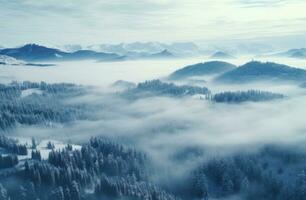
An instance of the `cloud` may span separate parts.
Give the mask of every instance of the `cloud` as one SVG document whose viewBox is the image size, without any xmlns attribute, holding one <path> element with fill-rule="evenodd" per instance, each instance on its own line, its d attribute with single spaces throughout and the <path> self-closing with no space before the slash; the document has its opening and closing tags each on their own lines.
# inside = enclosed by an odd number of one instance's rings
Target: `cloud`
<svg viewBox="0 0 306 200">
<path fill-rule="evenodd" d="M 51 138 L 61 140 L 69 140 L 73 142 L 80 142 L 87 141 L 90 136 L 102 136 L 135 148 L 147 153 L 157 166 L 162 168 L 169 167 L 173 170 L 169 173 L 175 177 L 183 174 L 194 167 L 198 162 L 211 156 L 229 154 L 247 149 L 254 151 L 267 144 L 299 144 L 306 141 L 304 111 L 301 107 L 305 106 L 306 99 L 304 92 L 294 86 L 268 84 L 262 85 L 254 85 L 240 86 L 240 90 L 254 88 L 272 91 L 280 91 L 291 97 L 280 101 L 238 104 L 218 104 L 196 98 L 183 98 L 153 97 L 131 101 L 111 93 L 104 93 L 104 89 L 93 90 L 90 95 L 75 99 L 67 103 L 93 104 L 96 108 L 97 113 L 92 113 L 97 120 L 89 121 L 85 120 L 66 125 L 48 129 L 37 127 L 20 127 L 12 134 L 25 137 Z M 218 90 L 237 90 L 238 88 L 220 85 Z M 182 156 L 186 149 L 197 152 L 199 154 Z"/>
<path fill-rule="evenodd" d="M 290 2 L 291 1 L 285 0 L 272 0 L 268 1 L 264 0 L 237 0 L 237 3 L 244 7 L 269 7 L 280 6 Z"/>
<path fill-rule="evenodd" d="M 278 0 L 271 1 L 223 0 L 219 1 L 177 0 L 161 0 L 127 1 L 123 0 L 105 1 L 82 0 L 78 1 L 66 0 L 68 1 L 50 0 L 39 1 L 29 0 L 22 1 L 14 0 L 10 1 L 0 0 L 1 29 L 0 42 L 7 45 L 24 43 L 29 41 L 47 44 L 76 43 L 87 44 L 91 43 L 131 41 L 139 40 L 146 41 L 152 40 L 157 41 L 170 41 L 177 40 L 181 41 L 238 38 L 261 37 L 275 35 L 286 35 L 299 34 L 305 32 L 303 21 L 293 27 L 291 23 L 305 17 L 304 7 L 306 2 L 296 0 L 292 1 Z M 283 28 L 275 29 L 275 23 L 281 23 Z M 18 38 L 14 34 L 19 34 Z"/>
</svg>

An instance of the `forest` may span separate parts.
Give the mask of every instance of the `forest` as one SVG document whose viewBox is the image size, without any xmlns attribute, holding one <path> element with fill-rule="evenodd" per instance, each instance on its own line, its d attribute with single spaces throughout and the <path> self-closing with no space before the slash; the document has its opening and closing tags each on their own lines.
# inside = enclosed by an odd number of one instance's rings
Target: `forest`
<svg viewBox="0 0 306 200">
<path fill-rule="evenodd" d="M 63 83 L 55 84 L 48 84 L 44 82 L 38 83 L 31 82 L 25 81 L 27 82 L 14 82 L 5 85 L 3 84 L 0 85 L 0 129 L 5 130 L 13 128 L 18 124 L 23 125 L 29 125 L 42 124 L 48 126 L 52 125 L 52 123 L 65 123 L 73 121 L 77 119 L 84 119 L 89 117 L 85 111 L 90 111 L 89 107 L 85 105 L 73 105 L 65 104 L 64 100 L 67 99 L 84 95 L 86 92 L 85 88 L 72 84 Z"/>
<path fill-rule="evenodd" d="M 32 149 L 31 158 L 18 161 L 18 152 L 12 151 L 10 146 L 14 143 L 17 147 L 19 142 L 1 135 L 1 148 L 10 154 L 0 157 L 0 165 L 2 169 L 0 176 L 0 199 L 6 200 L 54 199 L 70 200 L 79 199 L 121 199 L 125 197 L 135 199 L 163 200 L 186 199 L 211 199 L 238 195 L 245 199 L 265 199 L 300 200 L 305 199 L 306 189 L 305 191 L 306 178 L 305 169 L 298 167 L 306 163 L 306 153 L 292 147 L 284 146 L 265 146 L 256 152 L 239 153 L 228 156 L 215 156 L 207 158 L 203 158 L 203 162 L 194 167 L 185 178 L 184 183 L 176 184 L 163 188 L 154 183 L 154 176 L 158 176 L 158 172 L 151 167 L 149 156 L 134 149 L 123 146 L 104 138 L 92 137 L 88 142 L 83 144 L 81 150 L 73 150 L 69 144 L 63 150 L 52 150 L 46 160 L 41 159 L 39 150 Z"/>
<path fill-rule="evenodd" d="M 198 150 L 202 153 L 197 154 L 197 163 L 190 166 L 184 173 L 179 182 L 173 181 L 170 175 L 168 182 L 160 183 L 160 170 L 166 171 L 170 168 L 156 167 L 151 154 L 123 141 L 117 141 L 104 137 L 94 136 L 88 141 L 80 141 L 81 148 L 77 149 L 68 142 L 64 148 L 59 148 L 50 141 L 42 147 L 33 137 L 31 143 L 24 143 L 9 136 L 14 129 L 22 126 L 36 126 L 54 129 L 59 123 L 65 126 L 78 120 L 87 120 L 96 121 L 97 117 L 92 113 L 103 112 L 103 102 L 94 105 L 77 102 L 69 103 L 70 99 L 87 96 L 91 87 L 64 83 L 55 84 L 28 82 L 13 82 L 9 84 L 2 84 L 0 88 L 1 101 L 0 172 L 0 200 L 22 200 L 39 199 L 43 200 L 56 199 L 67 200 L 96 199 L 144 199 L 151 200 L 202 199 L 229 198 L 234 196 L 244 199 L 266 199 L 301 200 L 306 197 L 306 177 L 304 169 L 299 166 L 306 163 L 306 152 L 291 147 L 283 146 L 264 145 L 254 151 L 224 155 L 205 153 L 205 148 Z M 229 103 L 258 102 L 278 99 L 282 99 L 286 96 L 277 93 L 254 90 L 214 93 L 206 87 L 193 86 L 170 83 L 159 80 L 141 82 L 122 91 L 102 95 L 109 95 L 113 98 L 126 99 L 129 104 L 141 99 L 145 101 L 151 97 L 163 97 L 177 100 L 200 95 L 204 95 L 198 100 L 210 103 Z M 189 155 L 188 150 L 183 150 L 182 155 L 176 158 L 178 163 L 187 161 L 184 155 Z M 41 149 L 49 149 L 47 157 L 42 155 Z"/>
</svg>

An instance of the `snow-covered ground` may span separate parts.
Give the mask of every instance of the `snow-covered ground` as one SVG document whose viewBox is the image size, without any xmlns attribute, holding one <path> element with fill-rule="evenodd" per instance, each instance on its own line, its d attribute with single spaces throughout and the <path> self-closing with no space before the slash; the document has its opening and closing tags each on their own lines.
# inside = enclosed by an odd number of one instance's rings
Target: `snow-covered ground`
<svg viewBox="0 0 306 200">
<path fill-rule="evenodd" d="M 23 90 L 21 94 L 21 98 L 22 96 L 23 98 L 33 94 L 42 94 L 42 91 L 38 89 L 25 89 L 27 90 Z"/>
<path fill-rule="evenodd" d="M 49 154 L 52 150 L 47 148 L 47 145 L 50 141 L 54 146 L 54 151 L 63 150 L 66 146 L 67 148 L 67 143 L 65 143 L 61 141 L 49 139 L 47 140 L 43 140 L 39 141 L 35 140 L 37 147 L 36 145 L 36 150 L 40 151 L 42 159 L 47 159 Z M 14 139 L 17 139 L 19 144 L 23 144 L 27 146 L 28 150 L 28 155 L 18 155 L 18 157 L 19 161 L 23 161 L 31 158 L 32 148 L 32 138 L 26 138 L 18 137 L 14 137 Z M 81 145 L 71 144 L 73 150 L 79 150 L 81 149 Z"/>
</svg>

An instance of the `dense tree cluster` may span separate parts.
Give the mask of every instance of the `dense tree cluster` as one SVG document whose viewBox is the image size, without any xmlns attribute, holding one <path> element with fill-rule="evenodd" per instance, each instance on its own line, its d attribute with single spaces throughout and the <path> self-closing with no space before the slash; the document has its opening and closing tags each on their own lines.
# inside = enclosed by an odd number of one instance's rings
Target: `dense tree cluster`
<svg viewBox="0 0 306 200">
<path fill-rule="evenodd" d="M 6 149 L 5 150 L 9 153 L 11 153 L 19 155 L 27 155 L 28 151 L 26 146 L 21 144 L 17 144 L 17 141 L 13 139 L 11 139 L 3 135 L 0 135 L 0 148 Z"/>
<path fill-rule="evenodd" d="M 208 88 L 204 87 L 184 85 L 176 85 L 172 83 L 168 83 L 157 80 L 152 80 L 138 83 L 136 87 L 128 89 L 123 92 L 123 96 L 129 98 L 139 98 L 155 96 L 165 96 L 176 97 L 191 96 L 199 94 L 200 95 L 204 95 L 204 99 L 219 103 L 240 103 L 249 101 L 254 102 L 265 101 L 284 98 L 285 96 L 281 94 L 264 91 L 257 90 L 253 90 L 232 92 L 228 91 L 215 94 L 212 94 Z"/>
<path fill-rule="evenodd" d="M 300 169 L 299 167 L 295 169 L 295 164 L 300 163 L 306 163 L 305 154 L 287 149 L 289 153 L 285 153 L 284 149 L 271 147 L 262 149 L 259 153 L 247 154 L 239 154 L 226 157 L 212 159 L 204 163 L 194 170 L 190 179 L 191 183 L 189 185 L 191 186 L 189 191 L 193 198 L 200 198 L 204 199 L 217 198 L 223 198 L 232 195 L 239 195 L 243 196 L 243 199 L 269 199 L 292 200 L 301 200 L 306 198 L 306 178 L 305 171 Z"/>
<path fill-rule="evenodd" d="M 277 99 L 284 98 L 284 95 L 275 93 L 262 91 L 254 90 L 249 90 L 247 91 L 228 92 L 224 92 L 216 94 L 211 96 L 211 100 L 215 102 L 234 103 L 239 103 L 249 101 L 256 102 L 261 101 L 265 101 Z"/>
<path fill-rule="evenodd" d="M 155 200 L 172 200 L 180 198 L 185 199 L 213 199 L 226 198 L 237 194 L 243 199 L 254 200 L 259 199 L 304 200 L 306 196 L 306 177 L 305 170 L 302 166 L 306 163 L 306 152 L 292 147 L 268 146 L 256 151 L 220 156 L 207 159 L 203 153 L 204 162 L 196 167 L 184 181 L 180 184 L 173 182 L 171 187 L 166 190 L 151 182 L 152 169 L 148 158 L 144 154 L 102 138 L 91 138 L 89 142 L 82 145 L 81 149 L 74 149 L 71 144 L 61 150 L 52 149 L 47 160 L 43 160 L 38 150 L 32 149 L 31 158 L 18 164 L 18 158 L 15 154 L 0 155 L 0 199 L 9 200 L 27 200 L 38 199 L 45 200 L 54 199 L 71 200 L 119 199 L 123 198 Z M 184 194 L 175 189 L 177 185 Z M 16 184 L 8 184 L 14 180 Z"/>
<path fill-rule="evenodd" d="M 39 160 L 39 162 L 42 158 L 41 157 L 40 151 L 36 150 L 32 150 L 31 155 L 31 159 L 35 160 Z"/>
<path fill-rule="evenodd" d="M 28 200 L 34 197 L 41 199 L 61 199 L 65 200 L 98 199 L 103 196 L 109 199 L 115 199 L 121 197 L 129 197 L 138 199 L 167 200 L 177 199 L 173 196 L 148 181 L 148 160 L 145 155 L 134 150 L 135 149 L 126 148 L 120 145 L 101 138 L 91 138 L 90 141 L 82 146 L 81 150 L 75 150 L 67 147 L 60 151 L 52 150 L 47 160 L 42 160 L 39 151 L 32 149 L 32 159 L 28 160 L 24 163 L 24 167 L 17 171 L 14 175 L 19 178 L 21 187 L 18 189 L 20 195 L 14 196 L 15 187 L 4 188 L 11 200 L 20 199 Z M 93 193 L 86 192 L 86 188 L 88 189 L 93 188 Z"/>
<path fill-rule="evenodd" d="M 14 166 L 18 164 L 18 157 L 15 155 L 8 155 L 4 156 L 0 154 L 0 168 L 9 168 Z"/>
<path fill-rule="evenodd" d="M 7 190 L 2 186 L 4 185 L 0 184 L 0 200 L 8 200 L 9 198 L 7 192 Z"/>
<path fill-rule="evenodd" d="M 170 83 L 163 82 L 159 80 L 149 80 L 151 81 L 146 81 L 138 84 L 135 88 L 127 90 L 124 94 L 125 95 L 129 97 L 135 97 L 133 98 L 142 97 L 155 95 L 172 96 L 180 97 L 185 96 L 190 96 L 198 94 L 205 95 L 210 94 L 210 90 L 208 88 L 204 87 L 193 86 L 185 85 L 181 85 L 181 86 Z"/>
<path fill-rule="evenodd" d="M 72 97 L 83 94 L 86 91 L 80 86 L 65 83 L 55 84 L 48 84 L 44 82 L 39 83 L 27 82 L 17 83 L 19 82 L 13 82 L 10 84 L 5 85 L 0 83 L 0 129 L 5 130 L 16 126 L 16 124 L 24 124 L 28 125 L 39 124 L 43 124 L 48 125 L 52 122 L 62 123 L 72 121 L 76 119 L 81 119 L 84 115 L 84 105 L 67 105 L 62 102 L 63 99 Z"/>
<path fill-rule="evenodd" d="M 47 144 L 47 149 L 51 149 L 51 150 L 55 148 L 55 145 L 49 141 Z M 71 150 L 72 150 L 72 149 L 71 148 Z"/>
<path fill-rule="evenodd" d="M 114 178 L 103 175 L 100 179 L 98 183 L 95 187 L 95 194 L 99 196 L 99 195 L 111 197 L 116 198 L 125 196 L 138 199 L 155 200 L 173 200 L 177 199 L 176 197 L 166 192 L 161 190 L 152 184 L 142 181 L 137 181 L 135 176 L 121 177 L 116 177 Z"/>
</svg>

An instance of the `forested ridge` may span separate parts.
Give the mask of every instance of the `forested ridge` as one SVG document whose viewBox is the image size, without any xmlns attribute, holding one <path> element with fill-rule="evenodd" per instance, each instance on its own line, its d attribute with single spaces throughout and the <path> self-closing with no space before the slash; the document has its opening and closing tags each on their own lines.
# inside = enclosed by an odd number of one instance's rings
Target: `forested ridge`
<svg viewBox="0 0 306 200">
<path fill-rule="evenodd" d="M 151 200 L 160 199 L 209 199 L 229 197 L 233 195 L 238 195 L 245 199 L 265 199 L 298 200 L 305 199 L 306 195 L 306 179 L 305 168 L 301 167 L 306 163 L 306 152 L 288 147 L 268 145 L 255 152 L 236 153 L 226 156 L 210 156 L 208 160 L 203 156 L 203 163 L 196 166 L 188 174 L 182 183 L 171 183 L 171 187 L 163 188 L 153 181 L 153 177 L 158 175 L 150 163 L 150 159 L 146 154 L 110 141 L 106 139 L 93 137 L 88 143 L 83 144 L 81 150 L 73 150 L 69 144 L 62 150 L 52 150 L 46 160 L 41 159 L 39 150 L 32 149 L 31 158 L 19 162 L 15 151 L 0 157 L 0 165 L 2 169 L 16 168 L 12 171 L 1 171 L 0 176 L 0 200 L 35 199 L 61 199 L 65 200 L 84 199 L 119 199 L 126 197 L 133 199 L 147 199 Z M 1 136 L 3 143 L 11 143 L 15 141 L 17 146 L 17 141 Z M 10 146 L 1 144 L 1 148 L 5 149 Z"/>
<path fill-rule="evenodd" d="M 137 199 L 177 199 L 175 196 L 163 190 L 149 181 L 150 172 L 149 171 L 148 160 L 145 154 L 138 152 L 133 149 L 124 147 L 120 145 L 101 138 L 91 138 L 90 141 L 82 146 L 81 150 L 73 150 L 68 147 L 60 151 L 51 151 L 47 160 L 40 160 L 39 151 L 33 151 L 31 159 L 25 161 L 23 165 L 15 173 L 8 176 L 2 173 L 0 178 L 1 186 L 0 199 L 19 199 L 61 199 L 65 200 L 86 199 L 95 199 L 100 197 L 104 197 L 108 199 L 114 199 L 124 197 L 129 197 Z M 0 166 L 8 161 L 0 159 Z M 11 154 L 5 157 L 7 158 L 11 156 L 17 158 L 15 154 Z M 10 186 L 11 181 L 17 182 Z M 20 184 L 20 188 L 15 186 Z M 18 165 L 18 161 L 14 165 Z"/>
<path fill-rule="evenodd" d="M 64 83 L 54 84 L 48 84 L 44 82 L 39 83 L 29 82 L 14 82 L 5 85 L 0 83 L 0 129 L 5 130 L 13 128 L 18 124 L 25 125 L 43 125 L 48 126 L 53 123 L 64 123 L 73 121 L 79 119 L 85 119 L 89 117 L 86 113 L 90 109 L 87 105 L 77 104 L 79 105 L 71 104 L 65 104 L 63 100 L 86 94 L 86 89 L 82 86 Z"/>
</svg>

